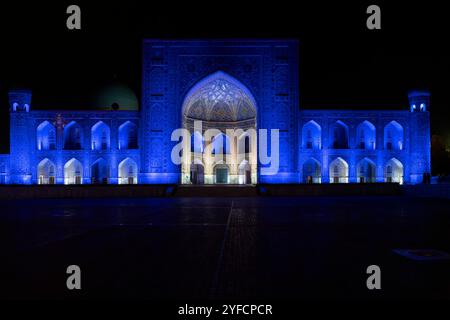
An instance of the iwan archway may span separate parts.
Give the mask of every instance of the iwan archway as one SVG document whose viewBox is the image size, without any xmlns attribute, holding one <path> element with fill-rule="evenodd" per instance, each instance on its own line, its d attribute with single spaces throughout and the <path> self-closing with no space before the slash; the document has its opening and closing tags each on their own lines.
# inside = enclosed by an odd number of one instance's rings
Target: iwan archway
<svg viewBox="0 0 450 320">
<path fill-rule="evenodd" d="M 256 141 L 257 109 L 255 100 L 249 90 L 240 82 L 222 71 L 218 71 L 201 80 L 191 88 L 184 100 L 182 107 L 182 127 L 189 130 L 191 136 L 190 146 L 186 149 L 190 152 L 184 156 L 181 168 L 182 184 L 255 184 L 257 180 L 257 146 Z"/>
<path fill-rule="evenodd" d="M 195 100 L 205 101 L 199 97 L 215 81 L 224 82 L 234 89 L 238 96 L 244 97 L 243 101 L 250 101 L 251 116 L 234 119 L 225 119 L 224 126 L 233 128 L 238 121 L 238 127 L 250 127 L 259 130 L 267 130 L 266 140 L 258 136 L 258 146 L 254 145 L 253 156 L 257 152 L 268 156 L 270 160 L 266 161 L 259 156 L 257 166 L 251 164 L 251 183 L 296 183 L 299 177 L 298 153 L 293 151 L 297 148 L 299 107 L 298 64 L 299 53 L 297 40 L 256 39 L 252 40 L 233 39 L 219 40 L 168 40 L 148 39 L 143 42 L 143 73 L 141 119 L 139 125 L 140 183 L 191 183 L 189 163 L 179 161 L 187 152 L 174 154 L 180 146 L 179 129 L 190 127 L 195 117 L 190 119 L 190 111 L 217 110 L 203 107 L 201 103 L 196 104 Z M 207 164 L 203 167 L 194 165 L 191 170 L 200 182 L 203 178 L 204 183 L 213 183 L 213 165 Z M 245 164 L 239 175 L 238 163 L 233 163 L 229 170 L 229 183 L 247 182 L 248 170 Z M 272 158 L 271 138 L 276 135 L 275 130 L 279 131 L 278 148 L 279 157 Z M 229 110 L 230 103 L 216 105 L 218 110 Z M 235 101 L 232 94 L 216 97 L 221 102 L 225 96 Z M 230 136 L 230 146 L 236 145 L 234 139 Z M 236 115 L 231 112 L 226 112 L 221 116 Z M 183 139 L 187 145 L 182 148 L 187 151 L 189 143 Z M 205 117 L 218 113 L 203 113 Z M 267 150 L 263 144 L 262 140 L 267 141 Z M 206 131 L 204 122 L 201 131 Z M 205 149 L 209 143 L 205 138 Z M 205 118 L 212 122 L 215 118 Z M 223 92 L 219 85 L 218 92 Z"/>
</svg>

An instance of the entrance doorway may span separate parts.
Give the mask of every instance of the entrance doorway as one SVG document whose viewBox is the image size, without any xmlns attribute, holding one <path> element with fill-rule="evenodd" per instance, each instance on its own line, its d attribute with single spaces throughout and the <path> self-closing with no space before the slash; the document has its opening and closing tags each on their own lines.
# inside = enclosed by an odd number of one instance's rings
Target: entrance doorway
<svg viewBox="0 0 450 320">
<path fill-rule="evenodd" d="M 220 184 L 227 184 L 228 182 L 228 167 L 226 166 L 216 166 L 215 169 L 215 183 Z"/>
</svg>

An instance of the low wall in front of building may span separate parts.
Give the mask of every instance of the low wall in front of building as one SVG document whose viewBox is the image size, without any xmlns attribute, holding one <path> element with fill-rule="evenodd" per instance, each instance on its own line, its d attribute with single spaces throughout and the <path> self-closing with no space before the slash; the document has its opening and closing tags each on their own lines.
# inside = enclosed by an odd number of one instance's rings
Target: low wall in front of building
<svg viewBox="0 0 450 320">
<path fill-rule="evenodd" d="M 450 184 L 448 183 L 442 184 L 427 184 L 409 185 L 405 185 L 401 187 L 403 194 L 409 196 L 417 197 L 436 198 L 443 198 L 450 199 Z"/>
<path fill-rule="evenodd" d="M 265 185 L 265 184 L 258 185 L 260 195 L 267 196 L 371 196 L 378 195 L 376 196 L 389 195 L 400 195 L 400 186 L 396 183 L 368 183 L 364 184 L 356 183 L 350 183 L 348 184 L 269 184 Z"/>
<path fill-rule="evenodd" d="M 153 185 L 26 185 L 16 185 L 0 186 L 0 199 L 6 199 L 81 198 L 114 198 L 167 197 L 173 196 L 180 197 L 245 197 L 268 196 L 388 196 L 394 196 L 404 194 L 413 195 L 416 191 L 394 183 L 378 183 L 356 184 L 276 184 L 240 185 L 171 185 L 167 184 Z M 423 187 L 432 187 L 431 184 Z"/>
<path fill-rule="evenodd" d="M 175 189 L 175 185 L 26 185 L 10 185 L 6 186 L 0 186 L 0 199 L 28 199 L 51 198 L 117 198 L 140 197 L 157 197 L 170 196 Z"/>
</svg>

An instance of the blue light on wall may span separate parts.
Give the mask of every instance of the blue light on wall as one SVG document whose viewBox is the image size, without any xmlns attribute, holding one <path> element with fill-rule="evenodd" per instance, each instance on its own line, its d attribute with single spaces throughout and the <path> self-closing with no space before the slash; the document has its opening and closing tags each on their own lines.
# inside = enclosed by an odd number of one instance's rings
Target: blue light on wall
<svg viewBox="0 0 450 320">
<path fill-rule="evenodd" d="M 258 181 L 264 183 L 388 182 L 421 183 L 424 174 L 430 172 L 430 146 L 429 93 L 425 91 L 413 91 L 408 94 L 410 110 L 383 111 L 323 110 L 307 110 L 299 108 L 298 56 L 298 42 L 293 40 L 240 40 L 182 41 L 145 40 L 143 44 L 143 62 L 142 105 L 140 111 L 108 110 L 86 111 L 36 111 L 31 108 L 31 92 L 27 90 L 11 90 L 9 94 L 10 106 L 10 155 L 0 155 L 0 183 L 29 184 L 46 183 L 109 183 L 116 184 L 139 183 L 180 183 L 180 166 L 173 164 L 170 158 L 172 147 L 176 144 L 169 139 L 172 131 L 182 126 L 181 119 L 183 102 L 192 90 L 211 77 L 224 77 L 246 92 L 257 106 L 256 125 L 257 129 L 279 129 L 280 166 L 278 174 L 271 176 L 258 175 Z M 198 151 L 203 152 L 203 144 L 200 140 Z M 258 163 L 258 174 L 263 166 Z"/>
</svg>

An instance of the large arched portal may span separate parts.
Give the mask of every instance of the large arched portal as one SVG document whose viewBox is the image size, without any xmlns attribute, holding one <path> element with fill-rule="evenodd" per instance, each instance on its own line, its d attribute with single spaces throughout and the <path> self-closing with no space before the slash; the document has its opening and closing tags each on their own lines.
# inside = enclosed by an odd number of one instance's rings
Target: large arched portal
<svg viewBox="0 0 450 320">
<path fill-rule="evenodd" d="M 213 184 L 217 183 L 240 184 L 253 184 L 257 182 L 257 171 L 256 120 L 257 112 L 255 100 L 247 88 L 237 80 L 223 72 L 219 71 L 205 78 L 192 87 L 184 99 L 182 110 L 182 126 L 187 129 L 193 137 L 189 140 L 191 145 L 183 156 L 182 167 L 182 184 L 198 183 Z M 246 161 L 245 169 L 251 171 L 245 173 L 245 180 L 242 175 L 242 161 Z"/>
</svg>

